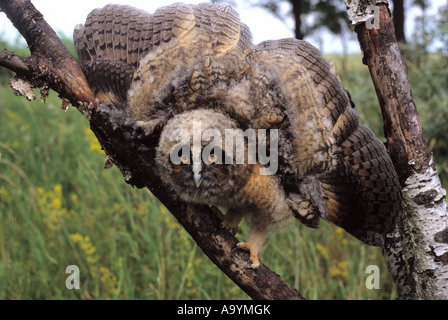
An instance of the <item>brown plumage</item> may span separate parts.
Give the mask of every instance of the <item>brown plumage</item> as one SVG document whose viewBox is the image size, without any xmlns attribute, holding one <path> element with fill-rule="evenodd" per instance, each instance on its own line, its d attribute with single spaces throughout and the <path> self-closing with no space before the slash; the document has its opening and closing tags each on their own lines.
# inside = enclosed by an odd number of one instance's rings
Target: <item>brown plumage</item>
<svg viewBox="0 0 448 320">
<path fill-rule="evenodd" d="M 382 245 L 385 234 L 391 230 L 401 209 L 400 188 L 395 170 L 384 146 L 367 127 L 361 125 L 359 116 L 352 107 L 348 95 L 318 50 L 305 41 L 286 39 L 252 45 L 250 32 L 230 6 L 211 4 L 189 5 L 178 3 L 159 9 L 152 14 L 127 6 L 111 5 L 91 11 L 84 26 L 77 26 L 74 35 L 75 46 L 88 80 L 101 103 L 106 107 L 128 110 L 136 125 L 148 135 L 161 135 L 155 158 L 162 181 L 181 199 L 188 202 L 214 205 L 226 212 L 225 226 L 234 231 L 243 217 L 247 218 L 250 227 L 248 241 L 238 246 L 250 251 L 253 268 L 258 266 L 261 247 L 269 232 L 295 217 L 309 227 L 317 227 L 320 217 L 329 220 L 370 245 Z M 237 162 L 243 150 L 224 141 L 238 129 L 247 134 L 244 146 L 244 164 Z M 266 163 L 260 154 L 250 159 L 250 141 L 270 149 L 270 162 Z M 262 170 L 275 166 L 275 174 L 261 175 Z M 195 132 L 199 134 L 199 141 L 195 141 Z M 263 140 L 263 128 L 268 135 Z M 273 149 L 278 143 L 278 155 Z"/>
</svg>

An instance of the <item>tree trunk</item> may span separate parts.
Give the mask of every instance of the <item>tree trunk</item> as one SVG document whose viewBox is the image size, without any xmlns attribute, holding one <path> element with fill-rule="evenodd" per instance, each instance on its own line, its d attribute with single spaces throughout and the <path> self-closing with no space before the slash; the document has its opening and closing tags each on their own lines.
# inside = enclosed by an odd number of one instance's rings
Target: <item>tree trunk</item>
<svg viewBox="0 0 448 320">
<path fill-rule="evenodd" d="M 448 299 L 448 215 L 445 198 L 446 191 L 442 188 L 435 163 L 429 153 L 421 124 L 413 98 L 407 70 L 398 47 L 387 1 L 381 0 L 362 0 L 352 1 L 346 0 L 350 21 L 357 34 L 364 55 L 363 62 L 368 65 L 378 98 L 384 121 L 384 131 L 387 141 L 387 147 L 395 166 L 402 185 L 404 211 L 397 223 L 395 232 L 391 233 L 383 250 L 386 261 L 396 283 L 400 299 Z"/>
<path fill-rule="evenodd" d="M 290 0 L 292 7 L 293 14 L 295 21 L 295 38 L 298 39 L 303 40 L 305 36 L 303 30 L 301 17 L 303 12 L 302 13 L 303 7 L 303 0 Z"/>
<path fill-rule="evenodd" d="M 207 256 L 233 281 L 253 299 L 288 299 L 300 300 L 304 298 L 296 291 L 290 288 L 273 272 L 263 265 L 257 270 L 250 269 L 249 253 L 235 248 L 238 241 L 227 229 L 222 227 L 220 212 L 204 206 L 192 206 L 173 198 L 172 194 L 162 187 L 162 183 L 154 171 L 154 147 L 157 142 L 142 138 L 143 135 L 128 124 L 132 121 L 124 111 L 122 116 L 117 116 L 116 112 L 98 104 L 79 66 L 52 29 L 29 0 L 0 0 L 0 10 L 4 12 L 24 37 L 29 45 L 32 55 L 28 58 L 23 58 L 5 50 L 0 53 L 0 65 L 17 73 L 19 77 L 10 82 L 17 94 L 26 94 L 28 99 L 33 99 L 32 87 L 40 88 L 46 95 L 49 87 L 58 92 L 63 100 L 63 108 L 68 107 L 68 100 L 90 121 L 90 125 L 109 158 L 121 171 L 127 183 L 138 188 L 146 187 L 164 204 L 190 234 Z"/>
<path fill-rule="evenodd" d="M 406 43 L 405 30 L 405 19 L 404 4 L 404 0 L 393 0 L 393 21 L 395 32 L 396 38 L 398 42 Z"/>
</svg>

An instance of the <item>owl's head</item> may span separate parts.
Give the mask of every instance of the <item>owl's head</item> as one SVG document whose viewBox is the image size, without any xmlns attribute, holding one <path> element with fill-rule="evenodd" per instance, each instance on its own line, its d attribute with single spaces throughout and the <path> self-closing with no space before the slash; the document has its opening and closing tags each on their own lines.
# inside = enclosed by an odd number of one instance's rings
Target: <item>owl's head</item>
<svg viewBox="0 0 448 320">
<path fill-rule="evenodd" d="M 250 173 L 253 169 L 252 161 L 248 161 L 247 147 L 239 145 L 234 139 L 235 132 L 239 132 L 237 123 L 226 115 L 209 109 L 199 109 L 177 115 L 168 121 L 161 134 L 159 145 L 157 149 L 156 160 L 163 180 L 179 197 L 186 201 L 191 202 L 209 204 L 215 204 L 220 199 L 229 197 L 238 192 L 246 183 Z M 242 158 L 240 152 L 244 153 Z"/>
</svg>

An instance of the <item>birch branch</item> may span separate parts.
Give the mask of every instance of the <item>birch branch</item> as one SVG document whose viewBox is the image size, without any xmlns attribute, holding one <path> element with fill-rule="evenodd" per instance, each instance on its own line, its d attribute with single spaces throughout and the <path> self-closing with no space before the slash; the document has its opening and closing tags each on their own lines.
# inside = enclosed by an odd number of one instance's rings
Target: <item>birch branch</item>
<svg viewBox="0 0 448 320">
<path fill-rule="evenodd" d="M 406 67 L 398 47 L 387 1 L 381 0 L 346 0 L 347 9 L 352 26 L 356 33 L 363 52 L 363 62 L 368 66 L 374 84 L 384 120 L 384 131 L 387 141 L 387 147 L 395 166 L 402 185 L 404 212 L 398 220 L 395 232 L 391 233 L 383 250 L 386 261 L 396 283 L 400 299 L 448 299 L 448 216 L 445 198 L 446 192 L 441 185 L 436 166 L 428 150 L 418 113 L 412 94 L 412 90 Z"/>
</svg>

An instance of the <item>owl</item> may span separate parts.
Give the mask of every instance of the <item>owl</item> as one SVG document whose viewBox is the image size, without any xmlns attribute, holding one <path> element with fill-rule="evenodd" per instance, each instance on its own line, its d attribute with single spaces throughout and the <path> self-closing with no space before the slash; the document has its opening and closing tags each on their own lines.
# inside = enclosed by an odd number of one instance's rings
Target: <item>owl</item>
<svg viewBox="0 0 448 320">
<path fill-rule="evenodd" d="M 110 5 L 90 12 L 84 25 L 78 25 L 74 32 L 74 43 L 87 79 L 102 107 L 123 112 L 145 136 L 157 137 L 155 157 L 156 171 L 164 185 L 180 200 L 188 203 L 215 206 L 225 214 L 223 226 L 236 233 L 243 218 L 249 229 L 246 241 L 238 244 L 239 248 L 249 251 L 252 268 L 260 267 L 262 246 L 269 233 L 291 223 L 294 218 L 311 228 L 318 228 L 320 219 L 327 220 L 368 244 L 381 246 L 387 233 L 391 231 L 401 208 L 400 186 L 396 172 L 384 145 L 374 135 L 370 129 L 360 123 L 360 117 L 351 104 L 347 93 L 318 50 L 307 42 L 293 39 L 282 39 L 253 44 L 248 27 L 241 22 L 238 14 L 231 6 L 205 3 L 197 5 L 176 3 L 157 10 L 152 14 L 128 6 Z"/>
</svg>

